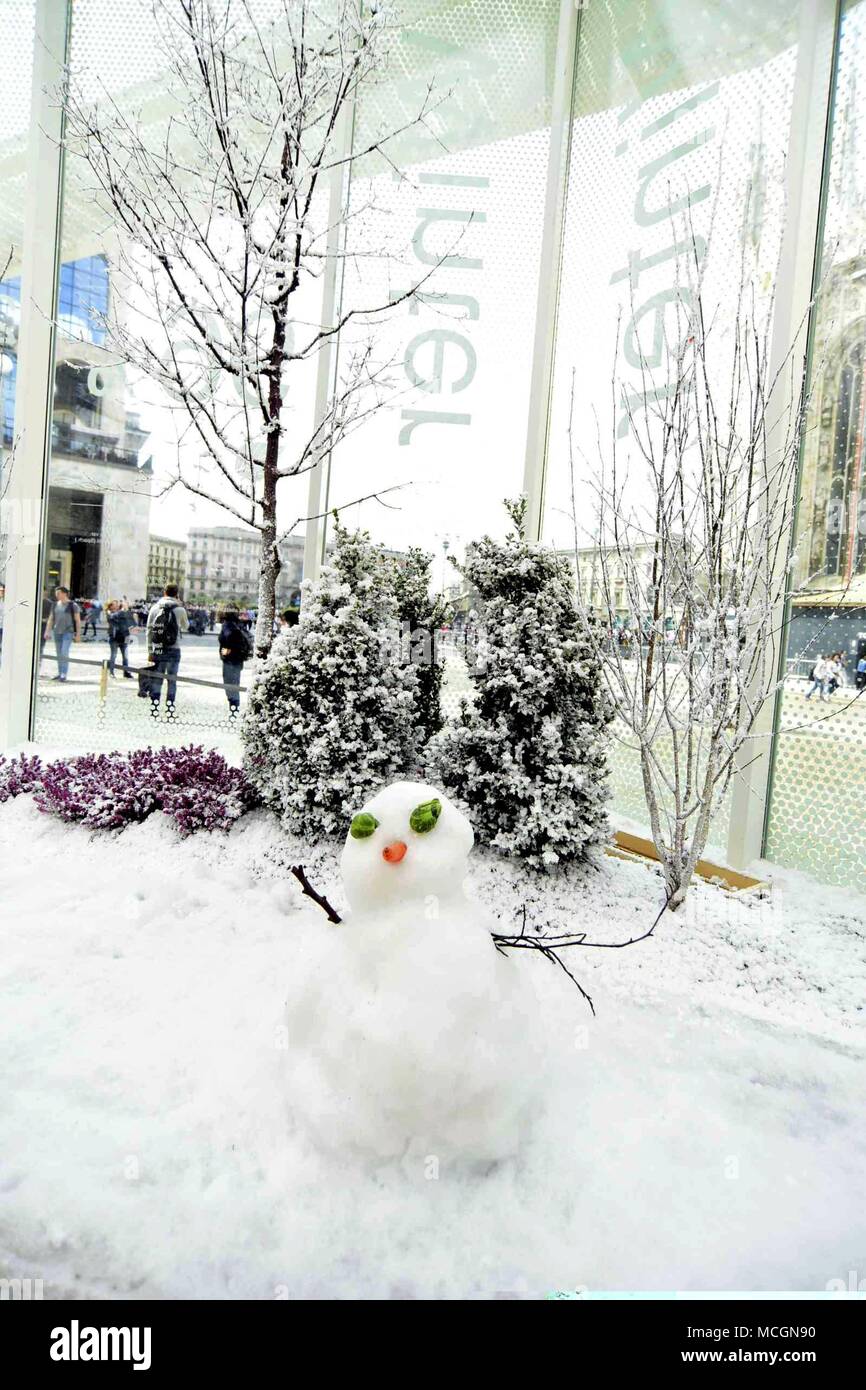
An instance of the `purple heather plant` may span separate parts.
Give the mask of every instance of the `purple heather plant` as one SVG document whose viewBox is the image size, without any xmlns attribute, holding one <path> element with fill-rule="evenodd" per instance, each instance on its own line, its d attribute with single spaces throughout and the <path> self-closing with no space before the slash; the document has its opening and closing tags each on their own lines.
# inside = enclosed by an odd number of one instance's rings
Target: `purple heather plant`
<svg viewBox="0 0 866 1390">
<path fill-rule="evenodd" d="M 180 749 L 146 749 L 125 753 L 92 754 L 54 762 L 43 768 L 38 758 L 12 760 L 11 764 L 0 763 L 0 801 L 30 790 L 39 809 L 92 829 L 114 830 L 132 822 L 144 820 L 156 810 L 169 815 L 184 836 L 197 830 L 226 829 L 258 803 L 258 796 L 242 771 L 228 765 L 219 753 L 191 745 Z"/>
<path fill-rule="evenodd" d="M 41 760 L 35 756 L 20 755 L 8 760 L 4 757 L 0 757 L 0 804 L 19 795 L 29 793 L 35 790 L 41 781 L 43 770 Z"/>
</svg>

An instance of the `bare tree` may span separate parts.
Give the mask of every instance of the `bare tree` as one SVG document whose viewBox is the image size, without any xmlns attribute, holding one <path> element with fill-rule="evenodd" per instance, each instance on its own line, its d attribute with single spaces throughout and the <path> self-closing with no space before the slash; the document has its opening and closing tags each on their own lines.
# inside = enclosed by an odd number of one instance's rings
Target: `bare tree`
<svg viewBox="0 0 866 1390">
<path fill-rule="evenodd" d="M 256 654 L 265 655 L 271 642 L 280 561 L 277 504 L 281 481 L 313 469 L 354 427 L 389 399 L 388 367 L 375 361 L 375 324 L 422 285 L 378 302 L 334 312 L 326 323 L 304 323 L 304 293 L 344 251 L 335 232 L 348 218 L 345 197 L 329 216 L 327 193 L 360 161 L 378 157 L 393 166 L 398 136 L 426 122 L 435 104 L 431 85 L 411 118 L 353 148 L 344 135 L 359 95 L 377 83 L 385 68 L 393 22 L 362 0 L 279 0 L 276 18 L 262 22 L 256 0 L 153 0 L 164 54 L 170 114 L 156 126 L 122 110 L 107 93 L 88 101 L 74 75 L 65 86 L 66 141 L 94 178 L 93 195 L 117 232 L 112 312 L 105 317 L 106 345 L 123 362 L 157 382 L 185 422 L 176 467 L 176 481 L 261 533 L 261 553 Z M 335 339 L 351 318 L 361 327 L 353 346 L 343 350 L 339 380 L 307 439 L 289 443 L 286 416 L 297 402 L 303 369 Z"/>
<path fill-rule="evenodd" d="M 806 406 L 803 359 L 792 349 L 776 370 L 770 361 L 771 304 L 758 307 L 744 274 L 732 317 L 706 322 L 699 273 L 679 288 L 662 358 L 663 390 L 658 390 L 642 357 L 643 393 L 626 392 L 613 380 L 613 425 L 593 481 L 592 576 L 588 583 L 575 556 L 581 606 L 588 615 L 595 587 L 605 624 L 586 622 L 628 746 L 638 751 L 652 837 L 661 862 L 670 908 L 680 906 L 731 780 L 752 760 L 758 712 L 779 686 L 780 650 L 786 636 L 782 619 L 793 567 L 790 544 L 798 491 L 798 453 Z M 572 387 L 572 422 L 569 434 L 576 553 L 580 549 Z M 626 410 L 630 445 L 618 438 L 616 415 Z M 629 620 L 618 628 L 617 611 Z"/>
</svg>

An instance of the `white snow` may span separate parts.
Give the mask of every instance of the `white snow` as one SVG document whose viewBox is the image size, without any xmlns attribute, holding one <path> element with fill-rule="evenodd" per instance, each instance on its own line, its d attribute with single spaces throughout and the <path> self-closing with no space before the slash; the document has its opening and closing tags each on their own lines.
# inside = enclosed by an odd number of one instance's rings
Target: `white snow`
<svg viewBox="0 0 866 1390">
<path fill-rule="evenodd" d="M 512 959 L 516 969 L 530 974 L 542 1004 L 548 1069 L 516 1155 L 492 1164 L 466 1164 L 433 1150 L 381 1162 L 316 1145 L 291 1109 L 287 1080 L 294 1056 L 285 1004 L 303 969 L 314 912 L 286 867 L 303 861 L 314 885 L 344 911 L 336 849 L 290 841 L 269 815 L 249 816 L 230 833 L 181 838 L 160 816 L 113 837 L 63 825 L 21 798 L 0 807 L 0 1037 L 4 1081 L 0 1106 L 0 1274 L 44 1278 L 46 1296 L 290 1297 L 479 1297 L 569 1289 L 818 1289 L 866 1270 L 866 1120 L 863 1107 L 866 902 L 849 891 L 819 888 L 800 874 L 776 875 L 772 897 L 748 902 L 699 883 L 682 918 L 663 922 L 655 939 L 621 951 L 577 951 L 570 959 L 597 1006 L 595 1020 L 561 971 L 526 951 Z M 568 924 L 604 941 L 622 940 L 647 928 L 661 897 L 655 871 L 616 859 L 529 891 L 516 866 L 474 851 L 470 889 L 510 930 L 527 900 L 529 922 Z"/>
</svg>

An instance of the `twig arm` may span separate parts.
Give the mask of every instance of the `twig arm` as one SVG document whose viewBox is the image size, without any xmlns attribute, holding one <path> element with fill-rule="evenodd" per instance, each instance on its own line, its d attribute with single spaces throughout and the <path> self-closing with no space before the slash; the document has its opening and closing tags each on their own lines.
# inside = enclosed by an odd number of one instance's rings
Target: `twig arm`
<svg viewBox="0 0 866 1390">
<path fill-rule="evenodd" d="M 312 899 L 326 914 L 331 924 L 340 924 L 342 919 L 325 896 L 320 894 L 313 888 L 308 879 L 303 865 L 295 865 L 290 867 L 290 872 L 300 884 L 304 895 Z"/>
</svg>

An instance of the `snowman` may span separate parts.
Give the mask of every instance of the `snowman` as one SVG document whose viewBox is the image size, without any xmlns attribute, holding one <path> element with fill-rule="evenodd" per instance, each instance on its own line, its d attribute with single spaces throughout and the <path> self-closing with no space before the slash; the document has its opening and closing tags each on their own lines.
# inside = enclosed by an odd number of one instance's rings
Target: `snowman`
<svg viewBox="0 0 866 1390">
<path fill-rule="evenodd" d="M 515 1151 L 523 1131 L 540 1070 L 536 998 L 525 970 L 496 950 L 490 935 L 497 923 L 463 888 L 474 838 L 470 822 L 440 790 L 422 783 L 402 782 L 386 787 L 353 815 L 340 865 L 350 912 L 337 927 L 317 918 L 303 933 L 303 958 L 293 980 L 288 1009 L 292 1107 L 322 1144 L 384 1157 L 413 1156 L 491 1161 Z"/>
</svg>

